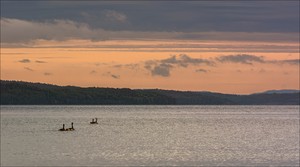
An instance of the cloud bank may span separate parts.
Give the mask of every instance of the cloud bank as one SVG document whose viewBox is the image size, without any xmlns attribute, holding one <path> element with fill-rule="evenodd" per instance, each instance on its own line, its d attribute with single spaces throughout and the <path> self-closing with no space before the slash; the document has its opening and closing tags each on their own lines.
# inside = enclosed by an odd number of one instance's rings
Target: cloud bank
<svg viewBox="0 0 300 167">
<path fill-rule="evenodd" d="M 241 41 L 278 41 L 295 42 L 299 40 L 298 33 L 264 33 L 258 32 L 254 33 L 240 32 L 192 32 L 168 31 L 120 31 L 107 30 L 100 28 L 91 28 L 88 24 L 69 20 L 59 20 L 59 19 L 43 21 L 32 21 L 9 18 L 1 18 L 1 43 L 20 43 L 24 45 L 33 45 L 36 40 L 48 40 L 63 41 L 75 39 L 95 41 L 108 40 L 134 40 L 138 39 L 147 40 L 218 40 Z"/>
<path fill-rule="evenodd" d="M 19 60 L 18 62 L 23 63 L 28 63 L 32 62 L 28 59 L 21 59 L 23 60 Z"/>
<path fill-rule="evenodd" d="M 144 68 L 149 71 L 150 71 L 152 76 L 156 76 L 169 77 L 170 75 L 170 71 L 172 68 L 179 67 L 187 68 L 189 66 L 197 66 L 201 65 L 212 66 L 216 64 L 213 61 L 205 59 L 199 58 L 192 58 L 185 54 L 179 54 L 178 56 L 174 55 L 166 59 L 158 60 L 150 60 L 145 62 L 144 64 Z"/>
<path fill-rule="evenodd" d="M 252 65 L 254 63 L 252 62 L 265 63 L 264 57 L 262 56 L 257 56 L 245 54 L 238 54 L 236 55 L 229 55 L 217 57 L 217 60 L 223 63 L 226 62 L 228 62 L 239 63 Z"/>
<path fill-rule="evenodd" d="M 219 64 L 228 63 L 238 63 L 248 65 L 253 65 L 256 63 L 265 64 L 284 65 L 282 64 L 299 66 L 300 62 L 300 59 L 280 60 L 268 60 L 264 58 L 266 57 L 246 54 L 224 55 L 219 56 L 215 58 L 204 59 L 198 58 L 193 58 L 189 56 L 186 54 L 181 54 L 177 55 L 173 55 L 168 58 L 159 60 L 149 60 L 144 62 L 143 65 L 146 70 L 149 71 L 152 76 L 156 76 L 167 77 L 171 76 L 171 70 L 179 67 L 184 68 L 191 66 L 199 67 L 200 66 L 208 66 L 215 67 Z M 198 69 L 194 71 L 196 72 L 201 73 L 206 73 L 210 71 L 200 68 L 202 69 Z M 122 65 L 117 65 L 120 66 Z"/>
</svg>

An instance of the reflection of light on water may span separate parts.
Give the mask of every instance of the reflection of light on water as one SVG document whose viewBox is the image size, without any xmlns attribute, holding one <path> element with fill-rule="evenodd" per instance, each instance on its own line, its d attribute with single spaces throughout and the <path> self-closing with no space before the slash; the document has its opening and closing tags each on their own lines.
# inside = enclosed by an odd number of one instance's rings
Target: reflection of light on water
<svg viewBox="0 0 300 167">
<path fill-rule="evenodd" d="M 135 166 L 146 165 L 176 165 L 183 166 L 204 165 L 208 166 L 223 165 L 276 165 L 295 166 L 299 165 L 299 106 L 55 106 L 51 107 L 47 106 L 14 107 L 4 106 L 1 110 L 1 165 L 46 165 L 55 166 L 62 165 L 66 166 L 109 165 L 131 165 Z M 71 122 L 74 122 L 75 131 L 69 132 L 58 132 L 64 122 L 67 128 Z M 98 118 L 98 125 L 90 125 L 89 123 L 94 116 Z"/>
</svg>

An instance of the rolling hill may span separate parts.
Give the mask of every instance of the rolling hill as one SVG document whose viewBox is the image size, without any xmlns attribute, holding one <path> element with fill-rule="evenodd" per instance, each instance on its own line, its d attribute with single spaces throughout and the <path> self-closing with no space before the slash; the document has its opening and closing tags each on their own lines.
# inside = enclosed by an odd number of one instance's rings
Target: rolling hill
<svg viewBox="0 0 300 167">
<path fill-rule="evenodd" d="M 1 105 L 299 105 L 300 103 L 299 92 L 273 93 L 265 92 L 267 93 L 260 93 L 248 95 L 237 95 L 207 92 L 185 91 L 166 90 L 156 89 L 142 89 L 114 88 L 95 88 L 97 87 L 84 88 L 72 86 L 60 86 L 48 84 L 17 81 L 11 81 L 1 80 Z"/>
</svg>

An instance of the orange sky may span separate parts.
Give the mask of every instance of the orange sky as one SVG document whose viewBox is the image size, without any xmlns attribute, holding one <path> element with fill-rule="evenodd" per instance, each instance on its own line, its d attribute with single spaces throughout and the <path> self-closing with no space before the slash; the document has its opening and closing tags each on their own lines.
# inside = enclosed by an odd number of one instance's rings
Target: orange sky
<svg viewBox="0 0 300 167">
<path fill-rule="evenodd" d="M 285 47 L 297 47 L 296 43 L 261 43 L 214 41 L 133 41 L 102 41 L 95 42 L 79 40 L 61 42 L 49 41 L 36 41 L 33 48 L 18 48 L 7 47 L 1 48 L 1 79 L 6 80 L 19 80 L 35 82 L 41 82 L 62 85 L 72 85 L 88 87 L 94 86 L 99 87 L 114 87 L 118 88 L 125 87 L 136 89 L 141 88 L 152 88 L 201 91 L 208 91 L 241 94 L 245 94 L 264 91 L 271 89 L 299 89 L 299 64 L 288 63 L 284 63 L 285 60 L 292 60 L 300 58 L 298 52 L 285 52 Z M 222 56 L 231 56 L 243 55 L 249 55 L 253 57 L 261 58 L 264 62 L 255 61 L 249 60 L 249 62 L 221 61 L 217 60 Z M 267 45 L 281 47 L 284 49 L 264 52 L 259 52 L 265 48 L 271 48 Z M 197 63 L 198 59 L 205 60 L 212 62 L 214 64 Z M 174 56 L 176 61 L 163 62 L 164 60 L 172 58 Z M 148 61 L 151 69 L 144 68 Z M 257 50 L 258 46 L 265 45 L 261 50 Z M 92 45 L 94 47 L 81 47 Z M 186 59 L 181 55 L 185 54 Z M 154 71 L 157 66 L 158 71 Z"/>
</svg>

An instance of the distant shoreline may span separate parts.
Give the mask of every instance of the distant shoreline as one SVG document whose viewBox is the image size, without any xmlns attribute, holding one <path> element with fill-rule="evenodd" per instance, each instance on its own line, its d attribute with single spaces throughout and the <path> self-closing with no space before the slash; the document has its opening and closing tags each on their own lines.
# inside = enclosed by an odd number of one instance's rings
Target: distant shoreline
<svg viewBox="0 0 300 167">
<path fill-rule="evenodd" d="M 300 105 L 300 92 L 297 90 L 274 90 L 261 93 L 246 95 L 241 95 L 227 94 L 208 92 L 180 91 L 155 89 L 140 89 L 118 88 L 85 88 L 70 86 L 59 86 L 47 84 L 18 81 L 11 81 L 1 80 L 1 105 Z"/>
</svg>

